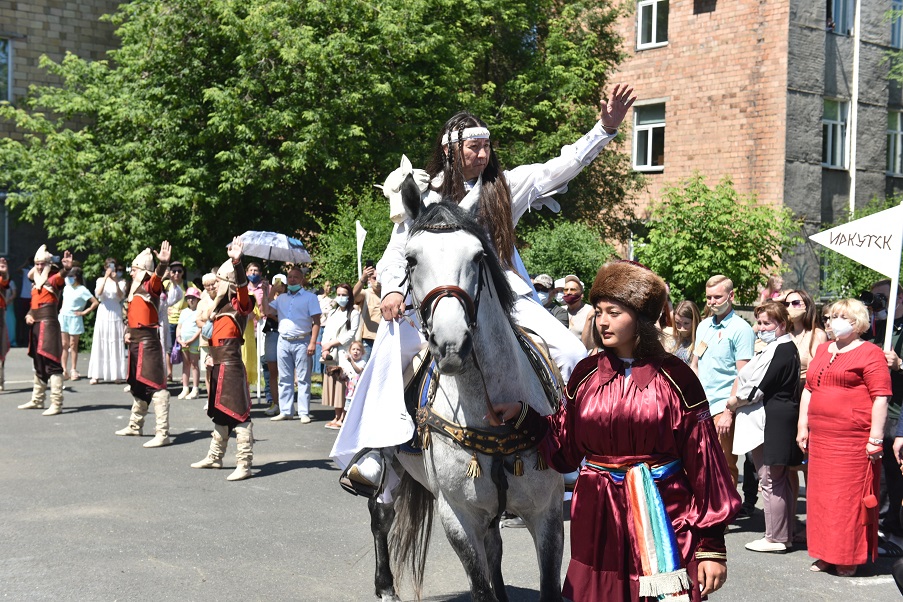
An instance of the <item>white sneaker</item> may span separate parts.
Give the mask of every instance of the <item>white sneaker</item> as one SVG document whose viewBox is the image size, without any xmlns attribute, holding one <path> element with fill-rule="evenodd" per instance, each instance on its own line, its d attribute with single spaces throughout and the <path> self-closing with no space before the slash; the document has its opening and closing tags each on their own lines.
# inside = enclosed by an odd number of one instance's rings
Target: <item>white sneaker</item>
<svg viewBox="0 0 903 602">
<path fill-rule="evenodd" d="M 185 397 L 185 399 L 195 399 L 199 397 L 199 392 L 198 388 L 195 387 L 191 389 L 191 390 Z"/>
<path fill-rule="evenodd" d="M 299 415 L 298 417 L 301 423 L 303 424 L 307 424 L 312 422 L 311 416 L 307 415 Z"/>
<path fill-rule="evenodd" d="M 181 392 L 178 396 L 177 398 L 180 399 L 185 399 L 187 396 L 189 392 L 189 388 L 184 386 Z"/>
<path fill-rule="evenodd" d="M 788 544 L 770 541 L 763 537 L 763 538 L 750 542 L 745 545 L 745 548 L 752 551 L 761 552 L 786 552 L 789 548 Z"/>
</svg>

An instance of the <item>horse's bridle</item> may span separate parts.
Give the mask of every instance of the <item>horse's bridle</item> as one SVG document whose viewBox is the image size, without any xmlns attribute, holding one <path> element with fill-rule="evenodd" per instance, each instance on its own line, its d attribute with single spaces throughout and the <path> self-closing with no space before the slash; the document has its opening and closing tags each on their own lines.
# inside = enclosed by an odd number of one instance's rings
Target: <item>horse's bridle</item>
<svg viewBox="0 0 903 602">
<path fill-rule="evenodd" d="M 466 290 L 454 285 L 441 285 L 434 288 L 427 293 L 422 300 L 418 301 L 413 290 L 411 274 L 412 267 L 408 265 L 406 269 L 406 279 L 408 283 L 408 289 L 416 312 L 420 322 L 420 329 L 425 338 L 429 339 L 430 333 L 430 320 L 438 302 L 445 298 L 451 297 L 458 301 L 464 309 L 466 315 L 468 328 L 472 330 L 476 328 L 479 304 L 484 284 L 484 258 L 478 262 L 478 281 L 476 295 L 472 298 Z"/>
</svg>

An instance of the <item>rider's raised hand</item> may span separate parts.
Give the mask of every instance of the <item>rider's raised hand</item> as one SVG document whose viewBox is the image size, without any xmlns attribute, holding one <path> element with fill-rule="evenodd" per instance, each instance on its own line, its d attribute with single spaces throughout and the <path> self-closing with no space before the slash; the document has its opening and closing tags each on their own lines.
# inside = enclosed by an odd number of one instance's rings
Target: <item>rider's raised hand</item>
<svg viewBox="0 0 903 602">
<path fill-rule="evenodd" d="M 402 317 L 406 308 L 404 297 L 401 293 L 395 292 L 391 292 L 386 295 L 381 302 L 380 307 L 383 319 L 388 320 L 398 319 Z"/>
</svg>

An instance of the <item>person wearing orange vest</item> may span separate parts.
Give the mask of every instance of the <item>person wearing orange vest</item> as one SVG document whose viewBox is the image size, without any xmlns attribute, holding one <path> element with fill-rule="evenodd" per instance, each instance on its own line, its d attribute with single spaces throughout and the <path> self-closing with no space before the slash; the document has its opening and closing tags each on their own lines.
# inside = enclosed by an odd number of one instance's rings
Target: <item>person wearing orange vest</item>
<svg viewBox="0 0 903 602">
<path fill-rule="evenodd" d="M 212 321 L 212 333 L 210 337 L 208 368 L 210 388 L 208 396 L 207 414 L 215 424 L 207 457 L 191 465 L 192 468 L 221 468 L 231 430 L 235 430 L 237 443 L 236 468 L 226 479 L 230 481 L 243 480 L 252 476 L 253 442 L 252 424 L 250 419 L 251 401 L 246 371 L 242 358 L 241 349 L 244 342 L 243 335 L 255 303 L 248 293 L 248 281 L 241 259 L 244 246 L 240 237 L 235 237 L 228 251 L 229 259 L 217 271 L 217 293 L 211 310 L 204 316 L 199 316 L 199 322 Z"/>
<path fill-rule="evenodd" d="M 32 357 L 35 374 L 33 391 L 31 400 L 25 404 L 19 405 L 17 409 L 40 409 L 44 407 L 46 392 L 49 383 L 51 406 L 42 413 L 46 416 L 61 414 L 63 402 L 63 368 L 61 364 L 62 346 L 61 328 L 58 317 L 59 303 L 65 283 L 64 279 L 72 265 L 72 255 L 66 250 L 62 259 L 62 271 L 52 265 L 53 257 L 43 244 L 38 250 L 34 258 L 35 266 L 28 272 L 28 277 L 33 283 L 30 309 L 24 318 L 29 331 L 29 342 L 28 355 Z"/>
<path fill-rule="evenodd" d="M 149 405 L 153 404 L 156 421 L 154 438 L 144 444 L 145 449 L 171 445 L 169 434 L 169 409 L 170 395 L 166 387 L 167 375 L 160 335 L 160 297 L 163 290 L 162 278 L 166 271 L 171 257 L 171 244 L 164 240 L 157 255 L 158 262 L 155 269 L 153 253 L 149 247 L 141 252 L 131 264 L 132 281 L 128 299 L 129 304 L 127 313 L 128 331 L 126 338 L 129 348 L 129 360 L 128 381 L 133 400 L 128 426 L 114 433 L 120 436 L 142 436 L 143 426 Z"/>
</svg>

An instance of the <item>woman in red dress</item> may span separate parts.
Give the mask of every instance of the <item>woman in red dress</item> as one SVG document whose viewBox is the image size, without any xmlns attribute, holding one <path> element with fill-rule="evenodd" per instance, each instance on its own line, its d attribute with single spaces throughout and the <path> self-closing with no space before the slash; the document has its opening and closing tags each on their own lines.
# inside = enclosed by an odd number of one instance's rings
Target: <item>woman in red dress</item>
<svg viewBox="0 0 903 602">
<path fill-rule="evenodd" d="M 666 288 L 660 277 L 641 265 L 623 261 L 604 265 L 598 272 L 589 297 L 596 311 L 593 338 L 600 352 L 579 362 L 569 381 L 565 403 L 556 415 L 543 417 L 519 403 L 497 405 L 503 418 L 545 434 L 539 448 L 550 466 L 563 473 L 581 469 L 572 500 L 571 557 L 562 596 L 576 602 L 603 600 L 612 602 L 674 596 L 696 601 L 721 587 L 726 579 L 725 528 L 740 509 L 741 501 L 732 483 L 710 414 L 705 392 L 692 370 L 684 362 L 664 351 L 655 324 L 665 304 Z M 671 547 L 669 555 L 656 553 Z M 650 509 L 659 508 L 658 518 Z"/>
<path fill-rule="evenodd" d="M 807 486 L 807 537 L 809 554 L 816 559 L 810 570 L 818 572 L 834 568 L 839 576 L 854 576 L 857 566 L 877 556 L 877 498 L 888 397 L 892 393 L 889 371 L 881 348 L 859 338 L 869 327 L 868 311 L 860 301 L 846 298 L 831 306 L 831 327 L 835 340 L 820 345 L 808 367 L 806 386 L 801 399 L 797 441 L 803 451 L 809 454 Z"/>
</svg>

